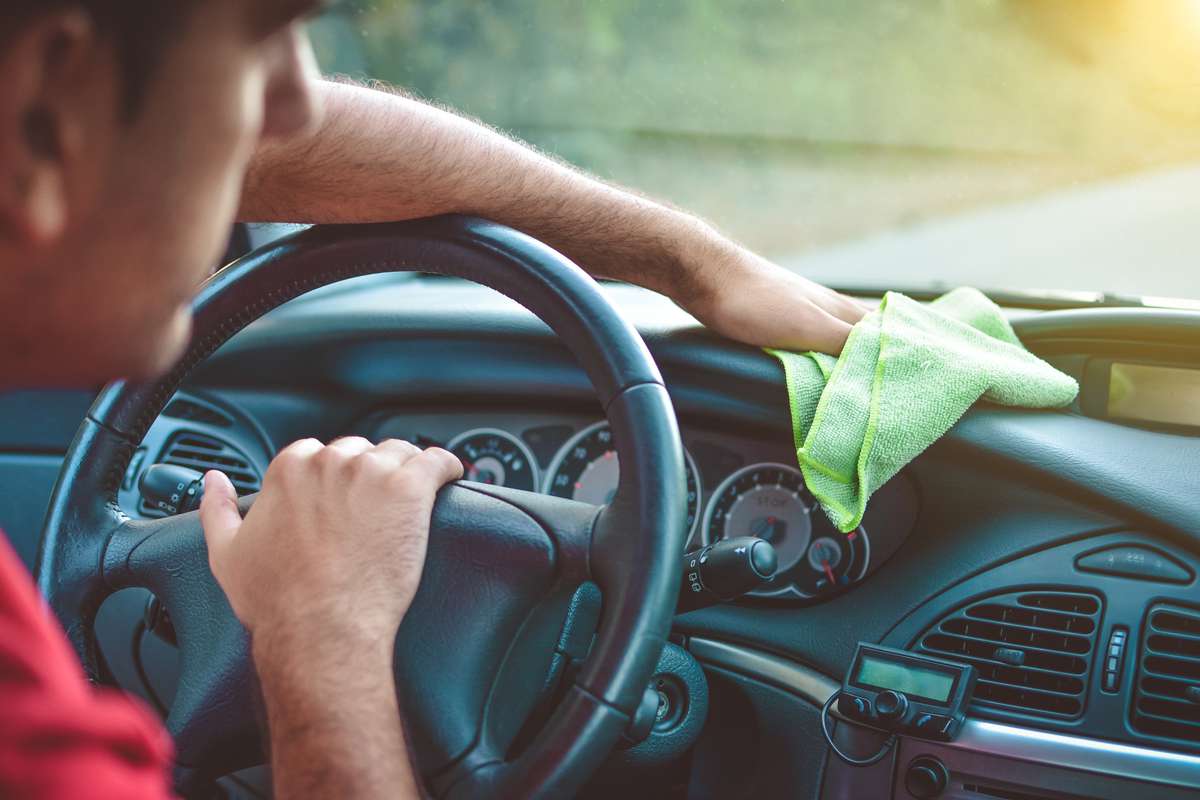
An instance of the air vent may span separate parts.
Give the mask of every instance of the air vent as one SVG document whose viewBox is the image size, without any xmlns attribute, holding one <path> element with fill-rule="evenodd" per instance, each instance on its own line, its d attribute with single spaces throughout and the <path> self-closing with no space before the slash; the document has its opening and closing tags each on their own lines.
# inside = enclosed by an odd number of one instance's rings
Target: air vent
<svg viewBox="0 0 1200 800">
<path fill-rule="evenodd" d="M 240 450 L 216 437 L 192 432 L 179 432 L 169 441 L 156 463 L 172 464 L 187 467 L 202 472 L 212 469 L 219 470 L 228 476 L 240 495 L 248 494 L 259 491 L 261 487 L 261 476 L 258 470 Z M 144 501 L 140 505 L 140 512 L 149 515 L 160 515 Z"/>
<path fill-rule="evenodd" d="M 1144 646 L 1140 654 L 1138 678 L 1132 712 L 1132 724 L 1138 730 L 1149 735 L 1200 743 L 1200 611 L 1166 604 L 1156 604 L 1148 611 L 1144 633 Z"/>
<path fill-rule="evenodd" d="M 972 707 L 1001 709 L 1062 718 L 1076 718 L 1082 713 L 1099 624 L 1100 601 L 1096 595 L 1060 592 L 1026 591 L 995 595 L 966 606 L 940 621 L 920 637 L 916 650 L 976 666 L 978 676 Z"/>
</svg>

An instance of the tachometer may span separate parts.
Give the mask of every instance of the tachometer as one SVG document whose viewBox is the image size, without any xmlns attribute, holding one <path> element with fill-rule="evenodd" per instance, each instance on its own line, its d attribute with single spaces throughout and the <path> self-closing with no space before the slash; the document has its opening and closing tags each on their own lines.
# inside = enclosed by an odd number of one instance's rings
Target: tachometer
<svg viewBox="0 0 1200 800">
<path fill-rule="evenodd" d="M 498 429 L 482 428 L 462 433 L 450 442 L 447 448 L 463 462 L 465 479 L 528 491 L 537 491 L 539 477 L 535 459 L 526 445 L 510 433 Z"/>
<path fill-rule="evenodd" d="M 544 491 L 549 494 L 599 505 L 610 503 L 619 484 L 619 459 L 612 441 L 612 432 L 607 422 L 599 422 L 581 430 L 565 443 L 556 455 L 550 466 Z M 685 452 L 688 505 L 687 522 L 690 546 L 697 527 L 700 503 L 700 481 L 697 469 L 690 455 Z"/>
<path fill-rule="evenodd" d="M 868 552 L 865 532 L 860 529 L 848 535 L 837 531 L 817 506 L 798 469 L 782 464 L 762 463 L 748 466 L 733 473 L 717 488 L 709 504 L 704 525 L 704 542 L 709 543 L 720 539 L 747 536 L 762 538 L 774 545 L 779 560 L 774 583 L 752 594 L 779 597 L 812 597 L 833 591 L 860 578 L 864 570 Z"/>
</svg>

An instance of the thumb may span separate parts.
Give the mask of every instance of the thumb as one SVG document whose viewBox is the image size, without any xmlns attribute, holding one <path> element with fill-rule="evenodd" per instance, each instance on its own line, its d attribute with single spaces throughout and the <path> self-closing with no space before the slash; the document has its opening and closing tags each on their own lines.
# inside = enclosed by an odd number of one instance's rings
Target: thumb
<svg viewBox="0 0 1200 800">
<path fill-rule="evenodd" d="M 237 493 L 228 477 L 219 471 L 213 470 L 204 475 L 204 494 L 201 501 L 199 512 L 211 560 L 220 552 L 224 551 L 232 541 L 241 525 L 242 519 L 237 503 Z"/>
</svg>

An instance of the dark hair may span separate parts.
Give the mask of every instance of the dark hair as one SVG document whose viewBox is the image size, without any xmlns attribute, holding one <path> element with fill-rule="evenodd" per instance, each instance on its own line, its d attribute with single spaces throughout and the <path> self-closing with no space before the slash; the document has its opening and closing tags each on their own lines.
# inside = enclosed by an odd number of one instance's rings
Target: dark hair
<svg viewBox="0 0 1200 800">
<path fill-rule="evenodd" d="M 112 39 L 119 62 L 123 83 L 122 111 L 128 119 L 137 114 L 146 89 L 167 48 L 184 27 L 189 12 L 198 0 L 0 0 L 0 46 L 37 17 L 67 8 L 81 9 L 91 17 L 101 34 Z"/>
</svg>

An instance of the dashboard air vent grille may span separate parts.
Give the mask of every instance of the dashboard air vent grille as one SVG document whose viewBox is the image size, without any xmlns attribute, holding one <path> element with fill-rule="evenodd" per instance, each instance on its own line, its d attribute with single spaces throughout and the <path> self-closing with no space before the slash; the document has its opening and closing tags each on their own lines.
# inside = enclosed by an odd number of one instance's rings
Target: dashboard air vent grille
<svg viewBox="0 0 1200 800">
<path fill-rule="evenodd" d="M 1143 634 L 1144 644 L 1140 654 L 1138 679 L 1133 703 L 1132 722 L 1135 729 L 1150 735 L 1200 743 L 1200 611 L 1166 604 L 1156 604 L 1149 609 Z"/>
<path fill-rule="evenodd" d="M 261 490 L 261 476 L 258 470 L 240 450 L 218 438 L 193 432 L 180 432 L 170 439 L 156 463 L 174 464 L 203 472 L 213 469 L 225 472 L 241 496 Z M 158 515 L 157 511 L 142 500 L 140 511 L 145 514 Z"/>
<path fill-rule="evenodd" d="M 1071 718 L 1082 714 L 1099 624 L 1100 598 L 1091 594 L 1045 591 L 1023 591 L 991 596 L 967 605 L 941 620 L 921 636 L 916 649 L 933 655 L 974 665 L 978 674 L 973 706 Z"/>
</svg>

